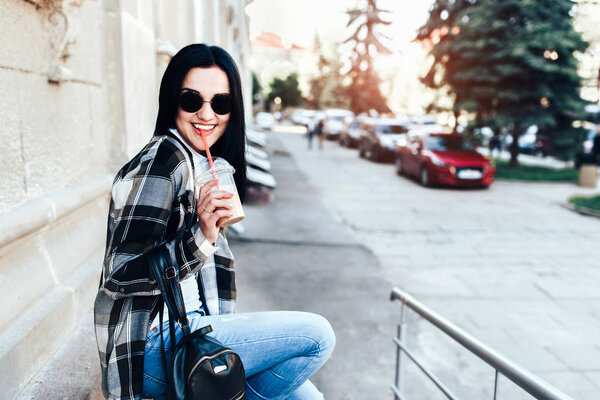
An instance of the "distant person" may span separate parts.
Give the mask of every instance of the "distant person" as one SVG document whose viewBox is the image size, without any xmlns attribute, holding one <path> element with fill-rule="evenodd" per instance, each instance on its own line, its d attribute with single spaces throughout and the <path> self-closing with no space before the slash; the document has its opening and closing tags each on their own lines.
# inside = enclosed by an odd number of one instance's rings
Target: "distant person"
<svg viewBox="0 0 600 400">
<path fill-rule="evenodd" d="M 593 144 L 592 153 L 595 160 L 597 164 L 600 163 L 600 124 L 598 127 L 596 136 L 594 137 Z"/>
<path fill-rule="evenodd" d="M 494 156 L 497 152 L 498 156 L 499 156 L 501 152 L 501 139 L 499 134 L 495 133 L 494 133 L 489 142 L 490 156 L 494 157 Z"/>
<path fill-rule="evenodd" d="M 324 132 L 323 130 L 324 122 L 321 118 L 317 124 L 315 128 L 315 133 L 313 133 L 317 136 L 319 143 L 319 149 L 322 150 L 323 146 L 323 142 L 325 138 Z"/>
<path fill-rule="evenodd" d="M 314 121 L 310 120 L 309 120 L 305 126 L 306 126 L 307 131 L 308 149 L 311 150 L 312 148 L 312 143 L 315 131 L 315 125 Z"/>
</svg>

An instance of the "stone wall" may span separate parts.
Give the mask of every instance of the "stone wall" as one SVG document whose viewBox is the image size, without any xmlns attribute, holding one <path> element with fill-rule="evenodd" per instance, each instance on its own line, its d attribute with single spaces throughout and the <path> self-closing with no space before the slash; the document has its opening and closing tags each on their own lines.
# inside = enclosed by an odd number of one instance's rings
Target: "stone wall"
<svg viewBox="0 0 600 400">
<path fill-rule="evenodd" d="M 0 158 L 0 385 L 3 389 L 0 398 L 13 398 L 66 339 L 83 316 L 90 313 L 99 278 L 104 246 L 110 185 L 116 171 L 148 141 L 152 134 L 156 116 L 158 87 L 162 73 L 172 55 L 182 46 L 195 42 L 215 43 L 226 47 L 238 62 L 244 79 L 249 83 L 247 26 L 243 0 L 2 0 L 0 4 L 0 86 L 3 92 L 0 102 L 1 141 Z M 246 98 L 250 100 L 250 87 L 247 82 Z"/>
</svg>

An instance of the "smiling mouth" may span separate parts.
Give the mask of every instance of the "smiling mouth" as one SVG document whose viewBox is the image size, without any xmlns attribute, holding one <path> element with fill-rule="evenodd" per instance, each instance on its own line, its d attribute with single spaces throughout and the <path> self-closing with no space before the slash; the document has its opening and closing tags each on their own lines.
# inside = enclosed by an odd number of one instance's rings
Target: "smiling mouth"
<svg viewBox="0 0 600 400">
<path fill-rule="evenodd" d="M 212 132 L 216 127 L 218 125 L 214 124 L 202 124 L 192 123 L 192 126 L 196 129 L 194 130 L 202 131 L 202 133 L 208 134 Z"/>
</svg>

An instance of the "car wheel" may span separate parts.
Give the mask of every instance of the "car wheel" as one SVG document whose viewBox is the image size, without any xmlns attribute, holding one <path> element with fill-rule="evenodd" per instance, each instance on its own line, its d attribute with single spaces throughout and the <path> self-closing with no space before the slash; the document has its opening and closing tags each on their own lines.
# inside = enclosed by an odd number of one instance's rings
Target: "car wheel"
<svg viewBox="0 0 600 400">
<path fill-rule="evenodd" d="M 423 186 L 429 186 L 429 172 L 427 166 L 423 166 L 420 171 L 420 181 Z"/>
<path fill-rule="evenodd" d="M 364 148 L 365 147 L 361 144 L 360 143 L 358 147 L 359 149 L 359 157 L 361 158 L 365 158 L 366 154 Z"/>
<path fill-rule="evenodd" d="M 395 161 L 396 173 L 400 176 L 404 174 L 403 163 L 401 158 L 399 157 L 397 157 Z"/>
<path fill-rule="evenodd" d="M 372 145 L 369 147 L 369 151 L 368 158 L 372 161 L 377 162 L 379 159 L 379 155 L 376 147 Z"/>
</svg>

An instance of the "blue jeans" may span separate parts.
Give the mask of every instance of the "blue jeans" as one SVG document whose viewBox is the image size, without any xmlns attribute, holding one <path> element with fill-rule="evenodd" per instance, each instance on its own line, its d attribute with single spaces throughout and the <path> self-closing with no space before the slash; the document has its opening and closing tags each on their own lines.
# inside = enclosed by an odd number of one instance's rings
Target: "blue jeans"
<svg viewBox="0 0 600 400">
<path fill-rule="evenodd" d="M 209 334 L 234 351 L 240 356 L 246 373 L 246 400 L 269 399 L 317 400 L 324 397 L 308 379 L 327 361 L 335 345 L 335 337 L 329 322 L 321 316 L 304 312 L 274 311 L 208 316 L 204 316 L 198 312 L 187 313 L 192 332 L 209 324 L 213 327 L 213 332 Z M 167 388 L 161 353 L 161 344 L 160 333 L 158 329 L 149 331 L 145 346 L 143 393 L 144 398 L 166 399 Z M 163 322 L 163 331 L 168 365 L 170 365 L 171 354 L 168 322 Z M 180 339 L 183 333 L 176 324 L 176 340 Z"/>
</svg>

